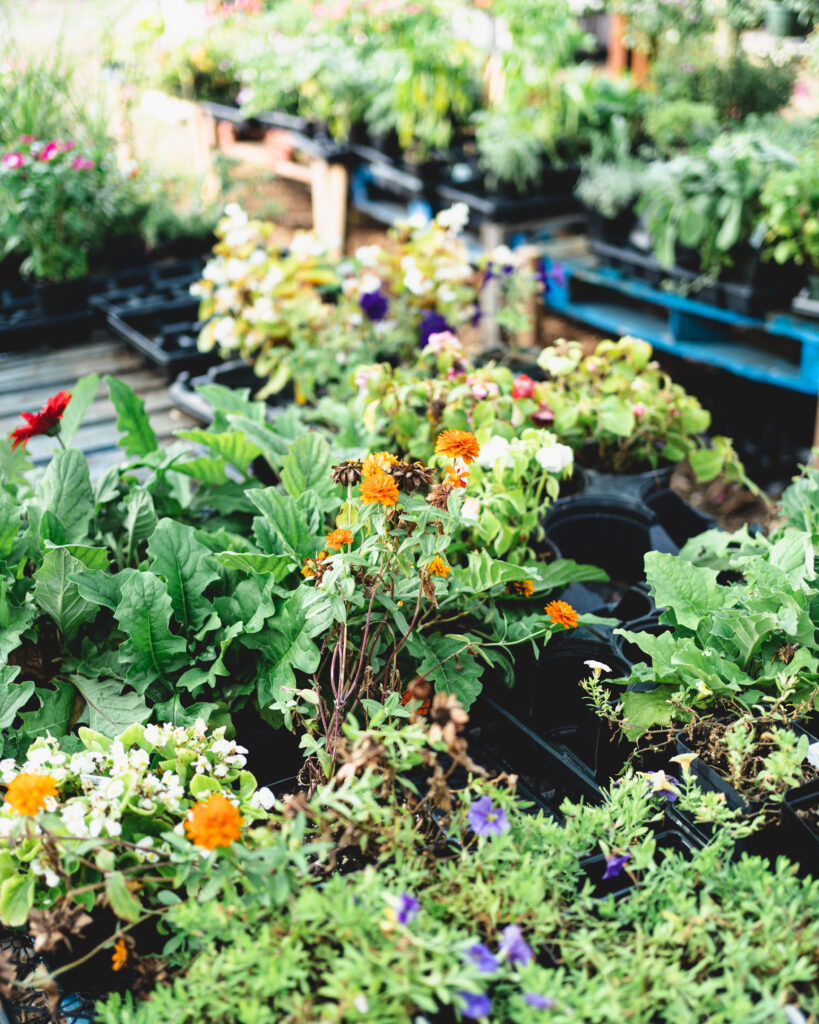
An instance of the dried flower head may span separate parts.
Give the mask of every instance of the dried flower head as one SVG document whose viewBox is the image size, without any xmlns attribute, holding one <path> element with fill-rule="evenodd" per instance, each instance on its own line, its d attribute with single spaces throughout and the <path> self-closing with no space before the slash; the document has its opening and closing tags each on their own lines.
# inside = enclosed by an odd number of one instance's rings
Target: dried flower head
<svg viewBox="0 0 819 1024">
<path fill-rule="evenodd" d="M 439 692 L 434 695 L 431 705 L 429 738 L 432 743 L 442 739 L 449 748 L 454 745 L 458 735 L 469 720 L 469 716 L 463 708 L 455 695 Z"/>
<path fill-rule="evenodd" d="M 398 461 L 389 467 L 388 472 L 396 481 L 399 488 L 407 493 L 411 493 L 423 486 L 429 486 L 433 479 L 433 473 L 420 462 L 406 462 Z"/>
<path fill-rule="evenodd" d="M 475 462 L 480 452 L 480 447 L 474 433 L 453 429 L 446 429 L 438 436 L 435 446 L 435 453 L 450 458 L 461 458 L 468 466 Z"/>
<path fill-rule="evenodd" d="M 447 510 L 449 496 L 453 493 L 453 488 L 447 484 L 436 484 L 431 490 L 426 499 L 427 502 L 434 507 L 443 510 Z"/>
<path fill-rule="evenodd" d="M 366 479 L 371 476 L 375 475 L 388 473 L 391 466 L 399 461 L 397 457 L 390 452 L 383 451 L 371 453 L 364 459 L 362 466 L 362 476 Z"/>
<path fill-rule="evenodd" d="M 29 912 L 28 923 L 28 930 L 34 941 L 34 952 L 51 952 L 63 943 L 70 951 L 73 939 L 81 939 L 85 928 L 92 923 L 92 919 L 81 906 L 64 897 L 53 906 L 45 909 L 34 908 Z"/>
<path fill-rule="evenodd" d="M 531 597 L 534 592 L 534 582 L 529 579 L 509 582 L 506 586 L 506 593 L 513 596 L 518 596 L 526 598 Z"/>
<path fill-rule="evenodd" d="M 210 850 L 220 847 L 227 847 L 240 838 L 240 831 L 243 819 L 237 807 L 221 793 L 213 793 L 207 801 L 197 803 L 190 812 L 189 820 L 185 822 L 185 829 L 189 840 L 198 846 Z"/>
<path fill-rule="evenodd" d="M 342 546 L 347 543 L 351 544 L 353 541 L 353 533 L 348 529 L 335 529 L 326 536 L 325 540 L 328 548 L 337 551 L 341 550 Z"/>
<path fill-rule="evenodd" d="M 445 578 L 450 574 L 451 568 L 445 563 L 441 557 L 436 555 L 432 560 L 423 567 L 428 574 Z"/>
<path fill-rule="evenodd" d="M 334 483 L 347 487 L 357 486 L 360 482 L 362 478 L 362 464 L 361 460 L 345 460 L 333 466 L 331 470 L 331 476 Z"/>
<path fill-rule="evenodd" d="M 576 610 L 566 602 L 558 600 L 554 600 L 548 604 L 545 609 L 552 623 L 563 626 L 567 629 L 572 629 L 578 627 L 578 614 Z"/>
<path fill-rule="evenodd" d="M 33 773 L 19 773 L 9 784 L 6 793 L 6 800 L 17 814 L 24 815 L 34 815 L 45 808 L 48 797 L 56 798 L 58 794 L 56 780 L 49 775 Z"/>
<path fill-rule="evenodd" d="M 360 488 L 361 499 L 365 504 L 379 503 L 384 506 L 396 506 L 399 496 L 398 487 L 394 478 L 385 473 L 381 472 L 365 477 L 362 481 Z"/>
<path fill-rule="evenodd" d="M 305 559 L 301 574 L 306 578 L 316 577 L 318 583 L 322 576 L 328 566 L 323 564 L 328 557 L 326 551 L 321 551 L 312 559 Z"/>
</svg>

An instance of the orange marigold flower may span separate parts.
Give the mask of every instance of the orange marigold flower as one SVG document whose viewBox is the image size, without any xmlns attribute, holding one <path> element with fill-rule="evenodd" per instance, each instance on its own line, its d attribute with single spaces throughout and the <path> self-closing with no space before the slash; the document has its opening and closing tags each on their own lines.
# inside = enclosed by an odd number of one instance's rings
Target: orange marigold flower
<svg viewBox="0 0 819 1024">
<path fill-rule="evenodd" d="M 214 793 L 204 802 L 197 803 L 192 809 L 190 819 L 185 822 L 185 829 L 189 839 L 196 845 L 211 850 L 220 847 L 227 847 L 240 838 L 240 828 L 243 823 L 243 819 L 238 809 L 233 803 L 220 793 Z"/>
<path fill-rule="evenodd" d="M 129 956 L 128 948 L 123 938 L 119 938 L 115 943 L 112 958 L 112 971 L 120 971 L 127 963 Z"/>
<path fill-rule="evenodd" d="M 33 773 L 20 773 L 9 783 L 5 798 L 17 814 L 24 815 L 34 815 L 44 808 L 48 797 L 57 797 L 57 781 L 49 775 Z"/>
<path fill-rule="evenodd" d="M 431 562 L 426 564 L 424 568 L 430 575 L 434 575 L 445 578 L 451 572 L 451 568 L 442 560 L 440 556 L 435 556 Z"/>
<path fill-rule="evenodd" d="M 474 463 L 480 453 L 480 447 L 474 433 L 453 429 L 446 429 L 438 436 L 435 446 L 435 453 L 452 458 L 462 458 L 467 465 Z"/>
<path fill-rule="evenodd" d="M 368 504 L 379 503 L 385 506 L 396 506 L 399 495 L 397 483 L 392 477 L 385 473 L 377 473 L 364 478 L 360 486 L 361 499 Z"/>
<path fill-rule="evenodd" d="M 576 628 L 578 625 L 578 613 L 572 606 L 563 601 L 555 600 L 545 606 L 545 610 L 551 619 L 552 623 L 561 625 L 568 629 Z"/>
<path fill-rule="evenodd" d="M 465 470 L 460 472 L 454 467 L 451 466 L 447 468 L 447 475 L 445 483 L 454 488 L 465 488 L 469 477 L 469 471 Z"/>
<path fill-rule="evenodd" d="M 339 551 L 345 543 L 353 543 L 353 533 L 348 529 L 335 529 L 325 537 L 328 548 Z"/>
<path fill-rule="evenodd" d="M 363 461 L 361 472 L 364 479 L 379 474 L 387 473 L 390 466 L 395 464 L 400 461 L 396 456 L 391 453 L 386 451 L 370 453 Z"/>
<path fill-rule="evenodd" d="M 415 713 L 422 716 L 426 715 L 429 711 L 431 702 L 431 698 L 425 698 Z M 404 705 L 408 704 L 412 700 L 417 700 L 418 698 L 413 695 L 410 690 L 406 690 L 401 697 L 401 704 Z"/>
<path fill-rule="evenodd" d="M 506 593 L 511 595 L 524 597 L 526 598 L 531 597 L 534 592 L 534 584 L 532 580 L 526 579 L 527 580 L 513 581 L 507 584 L 506 589 Z"/>
<path fill-rule="evenodd" d="M 327 557 L 327 551 L 322 551 L 318 553 L 314 559 L 305 559 L 301 573 L 305 578 L 309 578 L 315 576 L 317 563 L 324 561 Z"/>
</svg>

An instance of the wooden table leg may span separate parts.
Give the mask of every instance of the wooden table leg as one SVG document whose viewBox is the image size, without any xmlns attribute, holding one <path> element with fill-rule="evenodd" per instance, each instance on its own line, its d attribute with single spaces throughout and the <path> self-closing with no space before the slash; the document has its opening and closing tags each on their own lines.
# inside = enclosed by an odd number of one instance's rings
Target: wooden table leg
<svg viewBox="0 0 819 1024">
<path fill-rule="evenodd" d="M 610 18 L 609 40 L 607 70 L 610 74 L 618 75 L 628 69 L 628 49 L 625 42 L 626 21 L 623 15 L 612 14 Z"/>
</svg>

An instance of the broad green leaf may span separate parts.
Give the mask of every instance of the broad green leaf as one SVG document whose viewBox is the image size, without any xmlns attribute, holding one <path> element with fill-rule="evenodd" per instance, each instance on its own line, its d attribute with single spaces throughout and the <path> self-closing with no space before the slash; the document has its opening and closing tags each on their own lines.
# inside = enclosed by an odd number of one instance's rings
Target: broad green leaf
<svg viewBox="0 0 819 1024">
<path fill-rule="evenodd" d="M 0 664 L 6 662 L 12 651 L 19 647 L 22 634 L 29 628 L 36 615 L 36 608 L 30 603 L 20 606 L 0 602 Z"/>
<path fill-rule="evenodd" d="M 226 472 L 227 460 L 223 458 L 214 458 L 206 456 L 202 456 L 174 464 L 173 470 L 212 486 L 218 486 L 227 483 L 229 479 Z"/>
<path fill-rule="evenodd" d="M 269 621 L 263 633 L 258 634 L 262 641 L 267 663 L 258 676 L 257 693 L 260 707 L 264 709 L 280 699 L 282 686 L 293 687 L 297 686 L 295 670 L 307 674 L 316 671 L 320 658 L 319 649 L 307 633 L 305 627 L 301 592 L 297 591 L 283 606 L 277 616 Z"/>
<path fill-rule="evenodd" d="M 264 422 L 266 414 L 266 402 L 250 399 L 250 388 L 235 389 L 216 384 L 206 384 L 197 387 L 196 391 L 204 397 L 211 405 L 215 411 L 219 411 L 229 414 L 237 414 L 248 419 L 253 422 Z"/>
<path fill-rule="evenodd" d="M 185 661 L 186 644 L 184 639 L 171 633 L 170 626 L 172 606 L 167 587 L 158 577 L 149 572 L 136 572 L 122 586 L 121 599 L 114 616 L 129 639 L 119 648 L 120 659 L 132 665 L 127 679 L 142 693 L 149 684 L 158 678 L 167 678 L 168 674 L 177 670 Z"/>
<path fill-rule="evenodd" d="M 275 582 L 279 582 L 285 578 L 296 563 L 295 559 L 289 554 L 259 554 L 225 551 L 216 553 L 214 557 L 225 567 L 236 570 L 261 574 L 271 574 Z"/>
<path fill-rule="evenodd" d="M 722 472 L 724 465 L 724 458 L 719 451 L 708 448 L 701 448 L 689 454 L 689 462 L 694 473 L 699 481 L 706 482 L 714 479 Z"/>
<path fill-rule="evenodd" d="M 143 456 L 158 450 L 157 440 L 144 408 L 144 401 L 136 395 L 127 384 L 107 374 L 104 380 L 109 390 L 111 400 L 118 414 L 117 428 L 123 433 L 116 444 L 125 448 L 127 454 L 133 456 Z"/>
<path fill-rule="evenodd" d="M 94 509 L 94 500 L 87 460 L 81 452 L 75 449 L 59 450 L 53 457 L 37 486 L 34 496 L 29 506 L 29 517 L 33 531 L 39 536 L 40 520 L 46 511 L 50 511 L 62 525 L 66 543 L 80 543 L 86 539 L 89 525 Z"/>
<path fill-rule="evenodd" d="M 520 581 L 532 578 L 532 572 L 530 567 L 512 565 L 501 560 L 492 558 L 485 550 L 469 552 L 468 567 L 464 569 L 458 568 L 453 569 L 453 580 L 473 593 L 481 593 L 511 581 Z"/>
<path fill-rule="evenodd" d="M 33 874 L 16 874 L 0 884 L 0 920 L 6 927 L 19 928 L 26 924 L 28 916 L 34 905 L 35 881 Z"/>
<path fill-rule="evenodd" d="M 37 710 L 19 713 L 23 725 L 22 731 L 26 746 L 36 737 L 49 733 L 57 738 L 63 736 L 67 729 L 76 692 L 72 684 L 56 679 L 52 681 L 52 688 L 37 686 L 34 694 L 41 704 Z"/>
<path fill-rule="evenodd" d="M 132 724 L 146 721 L 150 715 L 150 711 L 142 696 L 130 689 L 126 691 L 121 680 L 106 678 L 92 678 L 75 673 L 70 679 L 82 695 L 86 703 L 86 708 L 82 718 L 90 728 L 109 737 L 116 737 Z"/>
<path fill-rule="evenodd" d="M 296 497 L 309 490 L 315 490 L 320 495 L 326 495 L 331 486 L 330 472 L 333 461 L 329 445 L 323 436 L 314 431 L 303 435 L 294 441 L 282 465 L 281 474 L 282 483 L 289 494 Z"/>
<path fill-rule="evenodd" d="M 646 577 L 658 607 L 672 608 L 677 623 L 695 631 L 702 617 L 712 609 L 720 607 L 726 600 L 726 591 L 716 583 L 717 572 L 713 570 L 694 566 L 673 555 L 650 551 L 645 557 Z"/>
<path fill-rule="evenodd" d="M 626 723 L 624 731 L 629 740 L 633 741 L 649 729 L 656 727 L 667 727 L 671 725 L 672 719 L 671 706 L 668 702 L 670 697 L 675 691 L 674 687 L 660 685 L 650 692 L 626 691 L 622 698 L 622 707 L 623 717 Z"/>
<path fill-rule="evenodd" d="M 282 436 L 272 427 L 263 422 L 257 422 L 242 416 L 232 415 L 228 418 L 231 426 L 238 429 L 254 444 L 259 448 L 261 453 L 272 467 L 279 467 L 290 450 L 292 443 L 292 439 Z"/>
<path fill-rule="evenodd" d="M 120 573 L 112 574 L 99 571 L 83 572 L 73 575 L 72 579 L 77 585 L 81 597 L 88 601 L 108 608 L 114 612 L 120 603 L 122 586 L 137 570 L 130 568 L 125 568 Z"/>
<path fill-rule="evenodd" d="M 606 581 L 608 577 L 605 571 L 595 566 L 577 563 L 570 559 L 560 559 L 550 563 L 537 563 L 536 574 L 532 574 L 537 583 L 540 590 L 546 589 L 550 590 L 564 587 L 572 582 L 595 581 Z"/>
<path fill-rule="evenodd" d="M 175 726 L 189 726 L 194 725 L 198 718 L 207 722 L 218 709 L 216 703 L 198 702 L 189 706 L 183 705 L 180 694 L 176 694 L 167 701 L 155 704 L 153 708 L 156 720 L 169 723 Z"/>
<path fill-rule="evenodd" d="M 71 555 L 66 548 L 51 548 L 46 551 L 42 564 L 35 574 L 34 600 L 39 608 L 51 617 L 67 641 L 71 641 L 82 623 L 93 619 L 98 612 L 98 606 L 87 601 L 80 595 L 78 585 L 70 578 L 84 569 L 83 563 Z"/>
<path fill-rule="evenodd" d="M 465 709 L 469 708 L 482 689 L 480 678 L 484 666 L 466 650 L 466 643 L 470 638 L 468 634 L 458 638 L 433 634 L 425 637 L 415 636 L 407 644 L 409 652 L 417 659 L 416 672 L 429 678 L 435 685 L 436 691 L 454 694 Z"/>
<path fill-rule="evenodd" d="M 185 634 L 199 628 L 213 609 L 213 605 L 204 595 L 208 585 L 219 578 L 219 573 L 211 566 L 209 549 L 197 541 L 192 527 L 164 517 L 159 523 L 150 538 L 148 546 L 148 554 L 153 560 L 151 564 L 152 571 L 165 579 L 175 615 Z"/>
<path fill-rule="evenodd" d="M 99 389 L 99 376 L 96 372 L 79 379 L 71 391 L 72 397 L 62 417 L 60 434 L 64 443 L 68 445 L 76 432 L 87 410 L 95 398 Z"/>
<path fill-rule="evenodd" d="M 273 487 L 248 491 L 247 495 L 255 506 L 263 513 L 264 520 L 254 520 L 254 533 L 261 547 L 269 554 L 289 553 L 297 564 L 305 558 L 315 555 L 320 525 L 320 502 L 314 491 L 307 491 L 298 499 L 282 493 Z"/>
<path fill-rule="evenodd" d="M 65 550 L 73 557 L 82 563 L 87 569 L 105 571 L 109 564 L 109 554 L 107 548 L 86 545 L 70 544 L 61 545 L 51 544 L 46 542 L 46 550 L 61 548 Z"/>
<path fill-rule="evenodd" d="M 18 683 L 13 682 L 20 671 L 19 666 L 2 665 L 0 669 L 0 729 L 6 730 L 11 728 L 18 710 L 30 699 L 36 684 L 30 680 Z"/>
<path fill-rule="evenodd" d="M 249 466 L 261 453 L 261 448 L 249 441 L 243 432 L 237 431 L 218 433 L 211 432 L 203 429 L 193 429 L 178 432 L 177 436 L 205 446 L 218 457 L 225 459 L 243 473 L 247 473 Z"/>
<path fill-rule="evenodd" d="M 117 917 L 132 922 L 138 922 L 142 914 L 142 906 L 135 894 L 129 889 L 123 874 L 117 871 L 112 871 L 105 876 L 105 891 L 108 902 Z"/>
<path fill-rule="evenodd" d="M 0 488 L 0 562 L 6 559 L 11 555 L 20 527 L 22 510 L 19 506 L 4 489 Z"/>
<path fill-rule="evenodd" d="M 125 552 L 125 561 L 130 563 L 138 548 L 139 544 L 148 539 L 155 530 L 157 523 L 157 518 L 152 497 L 149 491 L 140 488 L 132 490 L 128 493 L 124 503 L 126 512 L 124 525 L 126 533 L 127 544 Z"/>
<path fill-rule="evenodd" d="M 598 403 L 598 433 L 610 433 L 620 437 L 628 437 L 634 432 L 635 424 L 635 418 L 630 406 L 614 395 L 608 395 Z"/>
</svg>

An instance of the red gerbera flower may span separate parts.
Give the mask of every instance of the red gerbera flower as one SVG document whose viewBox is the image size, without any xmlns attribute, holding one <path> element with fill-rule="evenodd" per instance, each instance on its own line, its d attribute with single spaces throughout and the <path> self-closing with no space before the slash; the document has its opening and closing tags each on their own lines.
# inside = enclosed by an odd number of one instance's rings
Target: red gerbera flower
<svg viewBox="0 0 819 1024">
<path fill-rule="evenodd" d="M 26 422 L 26 426 L 18 428 L 9 435 L 13 440 L 12 451 L 20 444 L 25 445 L 30 438 L 39 435 L 48 435 L 52 436 L 59 433 L 59 423 L 72 396 L 69 391 L 61 391 L 49 398 L 38 414 L 23 412 L 22 417 Z"/>
</svg>

